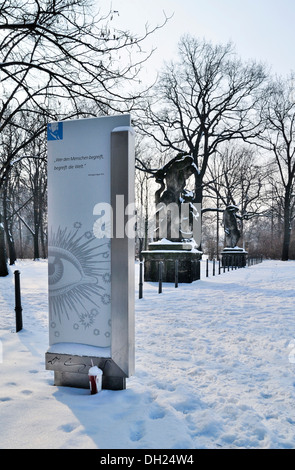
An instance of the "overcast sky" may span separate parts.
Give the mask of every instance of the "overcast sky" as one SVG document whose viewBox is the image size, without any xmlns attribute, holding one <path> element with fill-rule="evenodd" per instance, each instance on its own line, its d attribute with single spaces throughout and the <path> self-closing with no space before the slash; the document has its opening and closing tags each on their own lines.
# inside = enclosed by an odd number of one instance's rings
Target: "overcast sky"
<svg viewBox="0 0 295 470">
<path fill-rule="evenodd" d="M 185 33 L 189 33 L 196 37 L 208 39 L 214 43 L 226 44 L 230 40 L 235 44 L 238 55 L 243 59 L 253 59 L 267 63 L 272 69 L 273 73 L 280 75 L 287 75 L 291 70 L 295 71 L 295 0 L 170 0 L 112 0 L 112 8 L 119 11 L 119 16 L 116 20 L 117 26 L 135 33 L 143 33 L 146 22 L 152 27 L 162 22 L 164 10 L 167 16 L 174 15 L 165 27 L 153 35 L 148 44 L 158 48 L 148 66 L 150 72 L 160 68 L 164 60 L 172 59 L 176 55 L 178 39 Z"/>
</svg>

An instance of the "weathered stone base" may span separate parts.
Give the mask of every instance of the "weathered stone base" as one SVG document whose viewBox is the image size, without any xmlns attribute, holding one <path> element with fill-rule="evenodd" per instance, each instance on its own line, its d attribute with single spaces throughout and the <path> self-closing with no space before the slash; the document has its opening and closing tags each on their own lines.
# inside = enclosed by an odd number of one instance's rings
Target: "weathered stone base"
<svg viewBox="0 0 295 470">
<path fill-rule="evenodd" d="M 223 248 L 225 249 L 221 252 L 222 260 L 222 266 L 225 267 L 245 267 L 246 265 L 246 260 L 248 252 L 247 252 L 242 248 Z"/>
<path fill-rule="evenodd" d="M 184 243 L 173 243 L 163 244 L 155 243 L 149 245 L 149 250 L 142 252 L 144 259 L 144 280 L 147 281 L 158 282 L 159 278 L 159 262 L 163 261 L 162 276 L 162 282 L 175 282 L 175 278 L 176 270 L 178 270 L 178 283 L 189 283 L 200 279 L 200 261 L 202 253 L 192 248 L 192 245 Z M 176 261 L 178 262 L 176 266 Z"/>
<path fill-rule="evenodd" d="M 54 385 L 90 389 L 89 383 L 88 372 L 92 364 L 98 367 L 103 371 L 102 380 L 102 389 L 117 390 L 122 390 L 126 388 L 126 376 L 118 366 L 114 362 L 111 358 L 102 357 L 104 358 L 87 356 L 83 356 L 64 354 L 60 354 L 51 352 L 47 352 L 45 358 L 46 370 L 54 370 Z"/>
</svg>

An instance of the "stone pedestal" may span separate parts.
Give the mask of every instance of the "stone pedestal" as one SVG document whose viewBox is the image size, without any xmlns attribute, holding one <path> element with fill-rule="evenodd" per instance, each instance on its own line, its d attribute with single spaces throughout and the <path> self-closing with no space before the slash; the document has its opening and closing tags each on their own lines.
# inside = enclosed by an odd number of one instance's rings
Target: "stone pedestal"
<svg viewBox="0 0 295 470">
<path fill-rule="evenodd" d="M 178 273 L 178 283 L 189 283 L 200 279 L 200 261 L 202 252 L 198 251 L 194 242 L 170 242 L 161 241 L 159 242 L 150 243 L 147 251 L 142 252 L 144 259 L 144 280 L 147 281 L 158 282 L 159 278 L 159 262 L 163 261 L 162 278 L 162 282 L 175 282 L 176 270 Z"/>
<path fill-rule="evenodd" d="M 229 267 L 227 266 L 241 267 L 245 267 L 246 265 L 246 260 L 248 252 L 243 249 L 244 248 L 236 247 L 232 248 L 228 247 L 225 247 L 221 253 L 222 259 L 222 266 Z"/>
</svg>

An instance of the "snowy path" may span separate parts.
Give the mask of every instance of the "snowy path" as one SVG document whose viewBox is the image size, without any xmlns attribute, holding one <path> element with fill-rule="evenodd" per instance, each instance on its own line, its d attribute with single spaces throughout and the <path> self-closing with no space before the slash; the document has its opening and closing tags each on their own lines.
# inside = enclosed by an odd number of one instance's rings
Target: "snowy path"
<svg viewBox="0 0 295 470">
<path fill-rule="evenodd" d="M 0 336 L 3 358 L 0 368 L 0 448 L 84 448 L 119 449 L 270 448 L 295 448 L 295 365 L 294 361 L 295 343 L 295 262 L 266 261 L 261 264 L 197 281 L 189 285 L 180 284 L 177 290 L 173 285 L 163 284 L 163 294 L 157 294 L 157 284 L 144 283 L 144 298 L 136 300 L 136 373 L 127 382 L 127 390 L 119 392 L 104 391 L 91 397 L 88 391 L 52 386 L 52 373 L 44 370 L 44 356 L 48 343 L 47 320 L 47 263 L 19 262 L 17 266 L 21 273 L 24 331 L 14 334 L 14 310 L 13 275 L 0 281 Z"/>
</svg>

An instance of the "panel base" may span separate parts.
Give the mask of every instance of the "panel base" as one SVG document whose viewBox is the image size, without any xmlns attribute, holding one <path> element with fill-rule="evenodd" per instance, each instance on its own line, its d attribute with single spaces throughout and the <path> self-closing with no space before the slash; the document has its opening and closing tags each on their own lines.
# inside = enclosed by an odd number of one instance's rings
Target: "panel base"
<svg viewBox="0 0 295 470">
<path fill-rule="evenodd" d="M 117 390 L 121 390 L 126 389 L 126 375 L 116 364 L 111 358 L 101 357 L 82 356 L 66 354 L 61 354 L 50 352 L 46 352 L 45 359 L 46 369 L 54 371 L 54 385 L 90 389 L 88 374 L 88 372 L 92 364 L 98 367 L 103 371 L 102 380 L 102 389 Z"/>
</svg>

